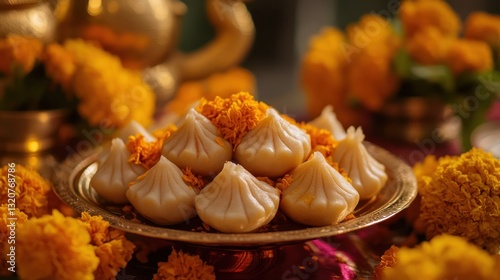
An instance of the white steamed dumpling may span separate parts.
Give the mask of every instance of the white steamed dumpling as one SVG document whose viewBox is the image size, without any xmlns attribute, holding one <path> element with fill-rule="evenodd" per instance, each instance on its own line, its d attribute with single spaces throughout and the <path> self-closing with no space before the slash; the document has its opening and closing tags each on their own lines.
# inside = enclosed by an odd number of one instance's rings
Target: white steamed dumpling
<svg viewBox="0 0 500 280">
<path fill-rule="evenodd" d="M 177 131 L 170 136 L 165 142 L 161 154 L 181 168 L 190 167 L 195 173 L 203 175 L 214 175 L 221 171 L 225 162 L 231 159 L 232 155 L 232 145 L 227 141 L 222 138 L 216 126 L 208 119 L 193 109 L 191 109 Z"/>
<path fill-rule="evenodd" d="M 349 214 L 353 212 L 359 201 L 359 194 L 349 182 L 346 178 L 341 175 L 338 171 L 328 164 L 323 155 L 319 152 L 315 152 L 312 158 L 300 165 L 290 173 L 292 180 L 290 184 L 283 192 L 280 205 L 280 209 L 289 217 L 293 220 L 299 223 L 312 226 L 322 226 L 335 224 L 343 220 Z"/>
<path fill-rule="evenodd" d="M 270 108 L 267 112 L 267 116 L 253 129 L 246 134 L 242 139 L 235 152 L 235 159 L 246 169 L 256 176 L 278 177 L 282 176 L 296 167 L 304 161 L 309 155 L 311 151 L 311 142 L 310 137 L 306 132 L 282 118 L 275 109 Z"/>
<path fill-rule="evenodd" d="M 195 190 L 184 182 L 182 178 L 184 173 L 173 163 L 161 156 L 159 162 L 150 169 L 141 180 L 130 186 L 126 194 L 130 202 L 139 213 L 146 218 L 160 225 L 172 225 L 181 223 L 187 221 L 196 215 L 194 201 L 196 194 Z"/>
<path fill-rule="evenodd" d="M 329 106 L 324 107 L 320 116 L 309 122 L 309 124 L 321 129 L 325 129 L 332 133 L 335 139 L 340 140 L 346 137 L 346 132 L 343 126 L 339 121 L 336 116 L 331 105 L 327 105 Z"/>
<path fill-rule="evenodd" d="M 280 191 L 266 183 L 259 180 L 241 166 L 230 161 L 225 163 L 223 170 L 215 177 L 213 181 L 203 188 L 200 193 L 196 196 L 195 201 L 196 209 L 201 220 L 212 227 L 222 232 L 233 233 L 237 233 L 250 232 L 269 223 L 274 217 L 279 207 Z"/>
<path fill-rule="evenodd" d="M 334 161 L 338 162 L 339 166 L 346 171 L 354 187 L 359 192 L 361 200 L 369 199 L 376 195 L 385 184 L 387 181 L 388 177 L 385 171 L 385 166 L 372 157 L 368 152 L 363 144 L 364 136 L 363 132 L 361 128 L 356 129 L 352 126 L 348 128 L 346 137 L 338 143 L 333 156 Z"/>
<path fill-rule="evenodd" d="M 120 130 L 119 135 L 120 138 L 126 143 L 128 142 L 129 136 L 140 134 L 142 134 L 147 142 L 153 142 L 156 140 L 154 136 L 149 133 L 143 126 L 136 121 L 132 120 Z"/>
<path fill-rule="evenodd" d="M 114 138 L 111 143 L 110 150 L 106 151 L 106 155 L 99 163 L 97 171 L 92 178 L 90 182 L 91 187 L 103 198 L 107 201 L 118 204 L 128 202 L 126 194 L 129 183 L 135 180 L 140 175 L 147 171 L 141 166 L 128 162 L 128 158 L 130 154 L 121 138 Z"/>
</svg>

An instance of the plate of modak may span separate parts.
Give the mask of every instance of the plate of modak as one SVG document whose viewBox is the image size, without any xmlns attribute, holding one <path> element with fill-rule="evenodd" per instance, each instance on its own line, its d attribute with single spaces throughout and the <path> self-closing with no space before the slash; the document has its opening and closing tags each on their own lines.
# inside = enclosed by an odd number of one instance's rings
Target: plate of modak
<svg viewBox="0 0 500 280">
<path fill-rule="evenodd" d="M 202 99 L 185 113 L 169 123 L 148 131 L 136 122 L 131 122 L 106 144 L 86 153 L 70 155 L 58 168 L 55 192 L 66 203 L 77 211 L 100 215 L 114 227 L 140 235 L 196 244 L 234 246 L 272 245 L 303 241 L 345 233 L 366 227 L 388 219 L 408 207 L 417 194 L 416 182 L 410 167 L 391 153 L 364 140 L 362 128 L 349 127 L 346 131 L 338 121 L 332 107 L 326 107 L 320 116 L 309 122 L 300 122 L 253 98 L 250 94 L 242 92 L 226 98 Z"/>
</svg>

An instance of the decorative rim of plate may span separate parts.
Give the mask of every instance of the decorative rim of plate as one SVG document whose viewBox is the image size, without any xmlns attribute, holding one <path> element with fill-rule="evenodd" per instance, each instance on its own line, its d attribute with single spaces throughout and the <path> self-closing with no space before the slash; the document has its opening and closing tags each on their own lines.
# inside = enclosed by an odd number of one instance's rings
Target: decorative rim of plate
<svg viewBox="0 0 500 280">
<path fill-rule="evenodd" d="M 56 181 L 54 185 L 54 190 L 61 200 L 79 213 L 86 211 L 93 215 L 101 215 L 111 226 L 124 231 L 138 235 L 187 243 L 206 245 L 238 246 L 243 247 L 262 245 L 273 245 L 305 241 L 325 237 L 351 232 L 386 220 L 408 207 L 417 195 L 417 184 L 411 168 L 403 161 L 387 151 L 370 143 L 365 142 L 368 151 L 379 161 L 385 165 L 389 175 L 389 180 L 394 180 L 395 191 L 383 205 L 385 207 L 376 209 L 369 213 L 338 224 L 319 227 L 308 227 L 303 229 L 252 233 L 212 233 L 181 230 L 158 226 L 140 224 L 114 214 L 96 205 L 79 195 L 75 189 L 80 187 L 75 184 L 84 170 L 98 160 L 98 150 L 90 151 L 83 154 L 76 154 L 67 158 L 56 170 Z"/>
</svg>

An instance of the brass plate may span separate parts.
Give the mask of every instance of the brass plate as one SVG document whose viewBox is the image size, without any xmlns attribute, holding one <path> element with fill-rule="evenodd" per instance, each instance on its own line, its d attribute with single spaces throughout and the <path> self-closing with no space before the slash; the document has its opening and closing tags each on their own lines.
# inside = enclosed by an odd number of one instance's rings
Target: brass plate
<svg viewBox="0 0 500 280">
<path fill-rule="evenodd" d="M 284 215 L 280 213 L 269 225 L 257 232 L 239 234 L 199 231 L 203 227 L 199 218 L 194 218 L 187 223 L 175 226 L 159 226 L 142 219 L 143 223 L 134 222 L 124 216 L 120 206 L 106 204 L 90 186 L 90 180 L 97 169 L 97 161 L 100 151 L 93 151 L 85 155 L 75 155 L 70 157 L 59 166 L 56 179 L 55 192 L 62 200 L 75 210 L 79 212 L 86 211 L 93 215 L 100 215 L 114 227 L 134 234 L 151 237 L 195 244 L 229 246 L 254 246 L 284 244 L 304 241 L 341 234 L 364 228 L 388 219 L 409 206 L 417 194 L 417 184 L 411 168 L 401 160 L 387 151 L 369 143 L 365 143 L 368 150 L 376 159 L 386 166 L 386 171 L 389 177 L 387 183 L 377 196 L 368 201 L 360 202 L 354 212 L 356 218 L 333 225 L 318 227 L 308 227 L 294 223 L 286 219 Z"/>
</svg>

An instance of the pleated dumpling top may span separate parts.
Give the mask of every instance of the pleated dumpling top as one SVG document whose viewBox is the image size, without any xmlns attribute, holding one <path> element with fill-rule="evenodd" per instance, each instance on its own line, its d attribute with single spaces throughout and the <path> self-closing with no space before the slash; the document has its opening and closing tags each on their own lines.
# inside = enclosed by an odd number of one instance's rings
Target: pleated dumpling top
<svg viewBox="0 0 500 280">
<path fill-rule="evenodd" d="M 237 147 L 235 153 L 235 158 L 243 167 L 256 176 L 279 177 L 284 175 L 302 163 L 309 155 L 311 151 L 311 142 L 310 137 L 306 132 L 282 118 L 276 110 L 271 108 L 267 110 L 267 115 L 255 128 L 250 131 L 243 137 L 241 142 Z"/>
<path fill-rule="evenodd" d="M 127 161 L 130 154 L 121 138 L 116 138 L 112 139 L 109 151 L 104 151 L 105 155 L 99 162 L 97 171 L 92 178 L 90 182 L 91 187 L 103 198 L 107 201 L 119 204 L 128 202 L 126 194 L 129 183 L 135 180 L 139 176 L 145 172 L 145 168 Z"/>
<path fill-rule="evenodd" d="M 361 200 L 369 199 L 378 193 L 385 184 L 387 182 L 388 176 L 385 171 L 385 166 L 372 157 L 368 152 L 363 143 L 364 135 L 361 128 L 356 129 L 353 127 L 348 127 L 346 138 L 345 138 L 339 142 L 333 155 L 334 161 L 338 162 L 339 166 L 346 171 L 354 187 L 359 192 Z"/>
<path fill-rule="evenodd" d="M 152 142 L 156 140 L 154 136 L 150 133 L 140 124 L 136 121 L 132 120 L 120 130 L 119 135 L 119 136 L 126 144 L 128 141 L 129 137 L 133 135 L 142 134 L 147 142 Z"/>
<path fill-rule="evenodd" d="M 174 164 L 161 155 L 159 162 L 146 173 L 144 177 L 129 188 L 126 194 L 130 202 L 139 213 L 146 218 L 160 225 L 172 225 L 186 222 L 197 214 L 194 205 L 194 201 L 196 194 L 195 190 L 184 182 L 182 178 L 183 174 L 181 170 Z"/>
<path fill-rule="evenodd" d="M 347 215 L 353 212 L 359 201 L 359 194 L 353 187 L 346 178 L 341 175 L 338 171 L 328 164 L 323 155 L 319 152 L 315 152 L 312 158 L 300 165 L 290 173 L 292 180 L 289 186 L 284 189 L 281 200 L 280 209 L 289 217 L 293 220 L 299 223 L 312 226 L 322 226 L 335 224 L 345 219 Z"/>
<path fill-rule="evenodd" d="M 332 106 L 330 104 L 323 109 L 321 115 L 309 122 L 309 124 L 321 129 L 325 129 L 332 133 L 332 134 L 336 140 L 340 140 L 346 137 L 346 132 L 342 124 L 338 120 Z"/>
<path fill-rule="evenodd" d="M 214 228 L 222 232 L 231 233 L 239 233 L 250 232 L 269 223 L 274 217 L 279 207 L 280 191 L 264 182 L 259 180 L 241 166 L 232 162 L 227 162 L 224 166 L 223 170 L 215 177 L 213 181 L 203 188 L 200 193 L 196 196 L 195 203 L 198 214 L 202 221 Z"/>
<path fill-rule="evenodd" d="M 202 175 L 215 175 L 221 171 L 225 162 L 232 158 L 232 145 L 227 141 L 222 138 L 216 126 L 208 119 L 192 108 L 185 117 L 178 130 L 165 141 L 161 154 L 181 168 L 189 167 L 196 173 Z"/>
</svg>

